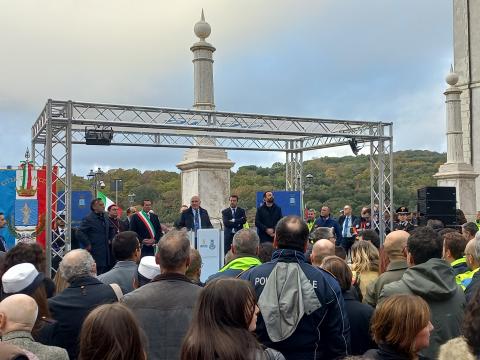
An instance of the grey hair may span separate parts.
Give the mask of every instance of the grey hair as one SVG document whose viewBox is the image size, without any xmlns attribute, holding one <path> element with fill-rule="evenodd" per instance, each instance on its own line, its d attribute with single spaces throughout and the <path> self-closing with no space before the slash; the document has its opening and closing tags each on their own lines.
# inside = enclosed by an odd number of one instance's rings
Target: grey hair
<svg viewBox="0 0 480 360">
<path fill-rule="evenodd" d="M 314 241 L 316 241 L 321 239 L 325 239 L 336 238 L 335 233 L 331 227 L 318 227 L 312 232 L 311 237 Z"/>
<path fill-rule="evenodd" d="M 95 262 L 93 258 L 89 252 L 83 249 L 75 249 L 67 253 L 64 258 L 61 262 L 59 268 L 60 274 L 65 281 L 69 282 L 72 278 L 80 276 L 85 276 L 89 275 L 94 276 L 96 275 L 93 270 L 94 268 Z"/>
<path fill-rule="evenodd" d="M 258 234 L 254 231 L 250 229 L 242 229 L 234 235 L 232 244 L 235 246 L 237 253 L 252 255 L 257 255 L 257 251 L 260 241 Z"/>
<path fill-rule="evenodd" d="M 475 249 L 475 254 L 476 260 L 480 262 L 480 231 L 477 231 L 475 237 L 475 243 L 474 241 Z"/>
<path fill-rule="evenodd" d="M 157 245 L 158 254 L 157 254 L 160 267 L 165 270 L 177 270 L 190 256 L 190 241 L 186 231 L 171 230 L 161 238 Z"/>
</svg>

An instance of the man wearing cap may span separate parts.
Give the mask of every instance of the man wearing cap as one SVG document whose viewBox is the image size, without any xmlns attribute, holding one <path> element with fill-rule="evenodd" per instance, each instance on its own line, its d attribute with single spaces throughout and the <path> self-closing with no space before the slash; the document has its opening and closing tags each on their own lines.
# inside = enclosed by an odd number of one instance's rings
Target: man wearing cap
<svg viewBox="0 0 480 360">
<path fill-rule="evenodd" d="M 398 217 L 398 221 L 394 223 L 394 230 L 403 230 L 409 232 L 413 231 L 415 229 L 414 225 L 410 222 L 409 222 L 407 217 L 409 213 L 409 211 L 407 207 L 403 206 L 400 206 L 396 211 Z"/>
<path fill-rule="evenodd" d="M 156 244 L 163 235 L 159 218 L 152 210 L 152 201 L 148 199 L 143 199 L 143 209 L 140 211 L 132 215 L 130 219 L 130 226 L 129 230 L 136 232 L 142 245 L 141 256 L 150 256 L 154 255 L 154 249 Z"/>
<path fill-rule="evenodd" d="M 34 341 L 31 332 L 36 321 L 38 313 L 38 307 L 34 299 L 24 294 L 15 294 L 4 299 L 0 304 L 0 332 L 2 336 L 2 342 L 8 344 L 17 346 L 30 352 L 37 356 L 41 360 L 68 360 L 69 358 L 66 350 L 59 347 L 51 346 L 47 346 Z"/>
<path fill-rule="evenodd" d="M 137 274 L 137 281 L 134 288 L 138 288 L 150 282 L 158 275 L 160 275 L 160 266 L 156 263 L 155 256 L 146 256 L 140 259 L 140 263 L 138 267 Z"/>
</svg>

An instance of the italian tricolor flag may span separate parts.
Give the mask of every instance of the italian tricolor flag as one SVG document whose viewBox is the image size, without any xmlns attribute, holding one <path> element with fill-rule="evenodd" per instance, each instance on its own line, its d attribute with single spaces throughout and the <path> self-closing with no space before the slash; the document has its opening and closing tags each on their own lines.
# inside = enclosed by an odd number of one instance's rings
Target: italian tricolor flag
<svg viewBox="0 0 480 360">
<path fill-rule="evenodd" d="M 97 194 L 97 198 L 103 199 L 102 200 L 105 205 L 105 209 L 107 210 L 111 205 L 116 205 L 114 201 L 106 196 L 107 195 L 100 191 L 98 191 Z M 120 218 L 122 214 L 122 210 L 117 204 L 118 208 L 118 217 Z"/>
</svg>

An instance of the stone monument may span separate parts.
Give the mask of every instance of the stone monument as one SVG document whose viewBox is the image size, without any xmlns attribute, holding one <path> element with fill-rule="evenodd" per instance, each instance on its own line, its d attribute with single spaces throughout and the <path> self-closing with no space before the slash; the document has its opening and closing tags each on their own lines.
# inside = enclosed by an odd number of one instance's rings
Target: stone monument
<svg viewBox="0 0 480 360">
<path fill-rule="evenodd" d="M 452 68 L 450 73 L 446 76 L 446 81 L 449 86 L 444 93 L 446 97 L 447 138 L 447 162 L 440 166 L 438 173 L 433 176 L 437 179 L 438 186 L 452 186 L 456 187 L 457 208 L 462 209 L 469 220 L 474 220 L 476 212 L 475 195 L 476 191 L 475 186 L 475 180 L 478 175 L 474 171 L 473 167 L 464 161 L 463 140 L 461 112 L 461 95 L 462 91 L 456 85 L 459 79 L 458 75 L 454 73 Z"/>
<path fill-rule="evenodd" d="M 462 91 L 460 96 L 461 102 L 461 120 L 463 132 L 463 150 L 465 162 L 472 165 L 475 173 L 480 173 L 480 62 L 480 1 L 476 0 L 453 0 L 454 61 L 454 68 L 459 78 L 457 88 Z M 480 204 L 480 178 L 476 178 L 475 182 L 476 194 L 476 209 L 479 210 Z"/>
<path fill-rule="evenodd" d="M 202 206 L 208 211 L 213 223 L 218 225 L 221 220 L 221 210 L 227 206 L 230 193 L 230 169 L 235 163 L 228 159 L 226 151 L 215 149 L 190 149 L 185 152 L 183 160 L 176 165 L 181 171 L 182 195 L 182 204 L 189 204 L 191 196 L 200 195 Z M 194 31 L 199 41 L 193 44 L 190 49 L 193 53 L 194 75 L 194 108 L 200 110 L 214 110 L 213 63 L 213 53 L 216 49 L 209 43 L 204 40 L 211 34 L 211 27 L 206 21 L 202 10 L 200 21 L 195 24 Z M 212 139 L 210 143 L 203 140 L 202 144 L 211 145 L 215 143 Z"/>
</svg>

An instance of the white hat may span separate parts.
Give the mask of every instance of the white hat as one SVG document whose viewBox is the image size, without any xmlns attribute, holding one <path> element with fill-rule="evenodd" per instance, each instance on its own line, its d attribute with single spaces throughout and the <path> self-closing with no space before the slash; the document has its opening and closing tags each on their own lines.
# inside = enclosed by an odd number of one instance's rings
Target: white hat
<svg viewBox="0 0 480 360">
<path fill-rule="evenodd" d="M 156 276 L 160 274 L 160 268 L 158 264 L 156 264 L 155 257 L 156 256 L 144 256 L 141 260 L 139 265 L 138 268 L 138 273 L 144 277 L 151 280 L 152 279 Z"/>
<path fill-rule="evenodd" d="M 22 263 L 13 266 L 4 273 L 2 277 L 2 284 L 3 292 L 7 294 L 21 293 L 28 294 L 32 294 L 34 291 L 43 280 L 44 278 L 43 274 L 39 273 L 32 263 Z"/>
</svg>

